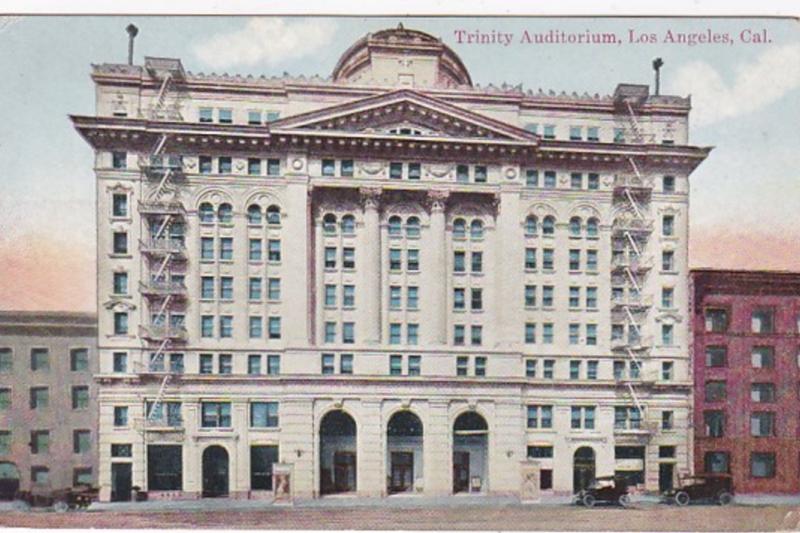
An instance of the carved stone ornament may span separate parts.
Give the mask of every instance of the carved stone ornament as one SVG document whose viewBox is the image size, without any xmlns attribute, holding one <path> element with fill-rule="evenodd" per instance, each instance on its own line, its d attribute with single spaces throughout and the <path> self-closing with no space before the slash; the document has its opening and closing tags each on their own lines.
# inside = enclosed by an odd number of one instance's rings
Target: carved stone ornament
<svg viewBox="0 0 800 533">
<path fill-rule="evenodd" d="M 432 211 L 437 212 L 442 212 L 445 210 L 446 204 L 450 194 L 450 192 L 445 190 L 430 190 L 428 193 L 428 200 L 430 204 Z"/>
<path fill-rule="evenodd" d="M 517 169 L 513 167 L 508 167 L 504 172 L 506 179 L 512 180 L 516 178 L 517 176 Z"/>
<path fill-rule="evenodd" d="M 432 164 L 427 167 L 428 174 L 433 176 L 437 178 L 442 178 L 446 176 L 452 172 L 453 168 L 453 164 Z"/>
<path fill-rule="evenodd" d="M 375 175 L 380 173 L 384 168 L 384 164 L 380 162 L 371 161 L 373 162 L 359 162 L 358 166 L 360 170 L 369 175 Z"/>
<path fill-rule="evenodd" d="M 185 158 L 184 161 L 184 165 L 188 170 L 192 170 L 196 168 L 197 168 L 198 162 L 196 158 Z"/>
<path fill-rule="evenodd" d="M 293 169 L 297 171 L 302 170 L 304 166 L 303 160 L 300 158 L 294 158 L 291 164 Z"/>
<path fill-rule="evenodd" d="M 360 187 L 359 191 L 363 205 L 365 209 L 378 209 L 380 202 L 381 193 L 382 193 L 381 189 L 376 187 Z"/>
<path fill-rule="evenodd" d="M 235 169 L 238 171 L 240 171 L 244 170 L 245 166 L 243 161 L 239 159 L 235 165 Z"/>
</svg>

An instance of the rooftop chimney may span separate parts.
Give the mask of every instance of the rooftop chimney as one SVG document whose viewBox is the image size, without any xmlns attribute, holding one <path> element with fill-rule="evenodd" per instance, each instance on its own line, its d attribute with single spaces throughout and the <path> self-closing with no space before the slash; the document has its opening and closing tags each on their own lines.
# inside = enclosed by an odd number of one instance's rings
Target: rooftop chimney
<svg viewBox="0 0 800 533">
<path fill-rule="evenodd" d="M 130 24 L 125 28 L 129 36 L 128 49 L 128 65 L 133 65 L 134 40 L 138 33 L 138 28 L 134 24 Z"/>
<path fill-rule="evenodd" d="M 653 60 L 652 65 L 655 72 L 655 92 L 654 90 L 656 96 L 660 95 L 660 69 L 664 64 L 663 60 L 659 57 L 658 57 Z"/>
</svg>

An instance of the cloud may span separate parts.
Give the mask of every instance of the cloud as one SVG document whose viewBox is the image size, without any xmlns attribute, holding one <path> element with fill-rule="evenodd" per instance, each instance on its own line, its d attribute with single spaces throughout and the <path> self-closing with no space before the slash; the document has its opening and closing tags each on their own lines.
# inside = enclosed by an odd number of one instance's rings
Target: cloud
<svg viewBox="0 0 800 533">
<path fill-rule="evenodd" d="M 194 47 L 194 52 L 199 59 L 211 67 L 217 68 L 241 66 L 250 66 L 260 63 L 274 65 L 284 61 L 296 59 L 306 56 L 329 46 L 336 28 L 334 21 L 322 19 L 288 21 L 280 18 L 253 18 L 248 20 L 244 28 L 227 33 L 216 34 Z"/>
<path fill-rule="evenodd" d="M 703 61 L 694 61 L 681 66 L 672 79 L 670 90 L 671 94 L 691 94 L 693 107 L 692 119 L 696 125 L 708 125 L 726 119 L 744 115 L 758 110 L 776 101 L 792 90 L 800 87 L 800 44 L 771 47 L 752 62 L 739 64 L 736 68 L 732 82 L 726 81 L 716 68 Z"/>
</svg>

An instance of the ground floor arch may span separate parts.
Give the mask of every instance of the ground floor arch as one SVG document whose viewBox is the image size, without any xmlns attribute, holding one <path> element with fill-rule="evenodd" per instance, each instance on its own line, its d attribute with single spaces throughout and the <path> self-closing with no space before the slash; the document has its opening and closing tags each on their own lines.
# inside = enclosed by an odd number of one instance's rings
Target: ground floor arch
<svg viewBox="0 0 800 533">
<path fill-rule="evenodd" d="M 202 497 L 224 497 L 229 495 L 229 480 L 230 476 L 229 459 L 229 455 L 227 451 L 224 447 L 217 445 L 208 446 L 203 452 L 202 461 Z"/>
<path fill-rule="evenodd" d="M 412 492 L 417 489 L 421 489 L 423 485 L 423 425 L 421 420 L 414 412 L 407 410 L 402 410 L 393 414 L 389 420 L 386 431 L 387 435 L 387 491 L 391 493 Z"/>
<path fill-rule="evenodd" d="M 458 416 L 453 425 L 453 488 L 453 493 L 476 492 L 483 492 L 487 490 L 488 484 L 488 425 L 483 416 L 474 411 L 468 411 Z"/>
<path fill-rule="evenodd" d="M 357 428 L 355 420 L 349 414 L 342 410 L 333 410 L 324 415 L 320 423 L 319 433 L 320 441 L 320 495 L 354 492 L 357 490 Z"/>
<path fill-rule="evenodd" d="M 588 487 L 595 478 L 596 461 L 595 452 L 591 447 L 585 446 L 579 448 L 574 452 L 573 459 L 573 492 L 577 492 Z"/>
</svg>

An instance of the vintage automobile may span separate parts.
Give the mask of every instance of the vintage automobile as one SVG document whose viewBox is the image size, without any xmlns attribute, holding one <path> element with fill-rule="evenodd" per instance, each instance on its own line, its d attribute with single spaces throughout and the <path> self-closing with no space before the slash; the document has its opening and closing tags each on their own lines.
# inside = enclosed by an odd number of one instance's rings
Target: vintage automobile
<svg viewBox="0 0 800 533">
<path fill-rule="evenodd" d="M 31 507 L 51 507 L 58 512 L 63 512 L 73 509 L 83 509 L 88 508 L 91 503 L 97 499 L 99 493 L 98 489 L 87 485 L 79 485 L 71 488 L 54 490 L 36 489 L 29 491 L 21 491 L 16 494 L 16 500 Z"/>
<path fill-rule="evenodd" d="M 710 502 L 722 505 L 728 505 L 733 501 L 734 493 L 732 477 L 728 474 L 699 474 L 691 476 L 685 476 L 679 479 L 679 486 L 662 493 L 662 501 L 669 503 L 674 503 L 680 506 L 684 506 L 694 502 Z"/>
<path fill-rule="evenodd" d="M 580 491 L 573 497 L 576 504 L 592 507 L 597 503 L 617 504 L 627 508 L 630 504 L 630 497 L 628 491 L 628 482 L 623 476 L 602 476 L 594 479 L 587 488 Z"/>
</svg>

